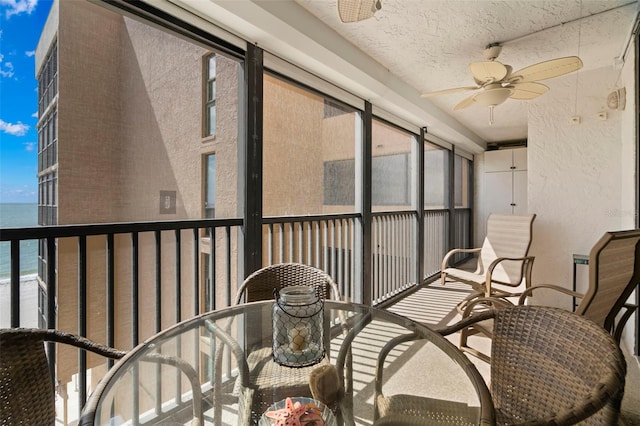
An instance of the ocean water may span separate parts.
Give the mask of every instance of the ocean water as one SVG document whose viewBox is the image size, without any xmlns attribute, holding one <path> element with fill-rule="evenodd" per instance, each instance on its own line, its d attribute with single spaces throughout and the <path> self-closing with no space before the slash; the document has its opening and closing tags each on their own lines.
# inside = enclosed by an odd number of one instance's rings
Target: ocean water
<svg viewBox="0 0 640 426">
<path fill-rule="evenodd" d="M 0 203 L 0 234 L 4 228 L 37 226 L 38 216 L 37 204 L 33 203 Z M 38 240 L 28 240 L 21 242 L 20 248 L 20 276 L 37 274 L 38 260 Z M 10 279 L 10 242 L 0 242 L 0 282 Z"/>
</svg>

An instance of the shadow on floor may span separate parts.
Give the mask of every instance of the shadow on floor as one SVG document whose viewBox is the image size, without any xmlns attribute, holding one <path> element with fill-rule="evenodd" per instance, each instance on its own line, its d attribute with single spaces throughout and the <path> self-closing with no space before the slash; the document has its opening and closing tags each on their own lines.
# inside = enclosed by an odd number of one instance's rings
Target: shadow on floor
<svg viewBox="0 0 640 426">
<path fill-rule="evenodd" d="M 456 322 L 461 318 L 454 307 L 470 293 L 469 286 L 458 283 L 447 283 L 444 287 L 437 281 L 428 285 L 423 286 L 415 292 L 387 308 L 390 311 L 408 317 L 413 320 L 437 328 Z M 627 363 L 627 372 L 624 398 L 622 404 L 622 411 L 620 425 L 629 426 L 640 426 L 640 360 L 623 347 Z M 475 336 L 470 339 L 470 345 L 479 348 L 483 353 L 490 354 L 490 340 L 483 337 Z M 488 384 L 490 384 L 490 370 L 488 364 L 473 356 L 468 356 L 483 376 Z M 459 332 L 447 337 L 457 347 L 459 343 Z"/>
</svg>

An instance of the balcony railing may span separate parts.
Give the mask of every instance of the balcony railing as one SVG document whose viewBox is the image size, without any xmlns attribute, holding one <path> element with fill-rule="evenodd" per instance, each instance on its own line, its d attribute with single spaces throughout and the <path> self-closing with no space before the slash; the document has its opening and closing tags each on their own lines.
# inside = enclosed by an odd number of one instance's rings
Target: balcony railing
<svg viewBox="0 0 640 426">
<path fill-rule="evenodd" d="M 48 255 L 42 259 L 39 282 L 42 317 L 41 326 L 65 329 L 121 349 L 134 346 L 162 329 L 202 312 L 229 306 L 238 285 L 246 274 L 241 265 L 242 219 L 204 219 L 198 220 L 33 227 L 2 229 L 0 241 L 11 246 L 10 308 L 11 312 L 10 327 L 22 327 L 20 307 L 20 241 L 38 240 Z M 449 248 L 450 223 L 454 224 L 454 240 L 468 247 L 471 215 L 469 209 L 456 209 L 453 220 L 449 219 L 449 210 L 430 210 L 425 212 L 423 242 L 418 241 L 418 214 L 414 211 L 373 213 L 371 228 L 371 257 L 370 292 L 373 304 L 387 303 L 439 273 L 442 256 Z M 362 287 L 362 224 L 360 214 L 263 218 L 262 263 L 297 262 L 310 264 L 326 271 L 336 280 L 344 297 L 361 303 Z M 87 369 L 93 367 L 82 350 L 78 352 L 76 369 L 70 374 L 77 374 L 78 406 L 82 407 L 87 396 Z M 423 277 L 418 278 L 418 244 L 424 244 Z M 53 343 L 48 352 L 52 372 L 57 363 Z"/>
</svg>

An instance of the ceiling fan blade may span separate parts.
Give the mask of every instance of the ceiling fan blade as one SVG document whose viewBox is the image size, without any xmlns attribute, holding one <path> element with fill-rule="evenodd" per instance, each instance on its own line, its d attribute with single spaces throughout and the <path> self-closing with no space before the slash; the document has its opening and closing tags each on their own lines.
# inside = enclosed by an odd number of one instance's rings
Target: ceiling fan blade
<svg viewBox="0 0 640 426">
<path fill-rule="evenodd" d="M 479 88 L 480 87 L 473 86 L 470 86 L 466 87 L 462 87 L 446 89 L 438 91 L 424 93 L 420 95 L 423 98 L 427 98 L 436 96 L 446 94 L 461 92 L 465 91 L 478 90 Z"/>
<path fill-rule="evenodd" d="M 506 80 L 508 80 L 510 78 L 513 71 L 513 67 L 510 65 L 506 65 L 505 63 L 505 67 L 507 68 L 507 75 L 503 78 Z"/>
<path fill-rule="evenodd" d="M 476 95 L 472 95 L 464 99 L 453 107 L 453 110 L 457 110 L 465 108 L 470 106 L 474 104 L 474 96 Z"/>
<path fill-rule="evenodd" d="M 380 0 L 338 0 L 337 7 L 340 20 L 344 23 L 348 23 L 360 21 L 373 17 L 376 11 L 381 8 Z"/>
<path fill-rule="evenodd" d="M 474 62 L 469 65 L 469 69 L 475 80 L 479 84 L 491 83 L 499 81 L 506 77 L 508 72 L 508 68 L 500 62 L 494 61 L 481 61 L 479 62 Z"/>
<path fill-rule="evenodd" d="M 531 82 L 525 82 L 521 83 L 516 83 L 512 85 L 514 90 L 510 97 L 511 99 L 524 100 L 528 100 L 533 99 L 545 93 L 549 90 L 549 87 L 539 83 Z"/>
<path fill-rule="evenodd" d="M 509 79 L 510 82 L 529 82 L 543 80 L 553 78 L 579 70 L 583 65 L 582 61 L 577 56 L 570 56 L 551 60 L 532 65 L 512 73 Z"/>
</svg>

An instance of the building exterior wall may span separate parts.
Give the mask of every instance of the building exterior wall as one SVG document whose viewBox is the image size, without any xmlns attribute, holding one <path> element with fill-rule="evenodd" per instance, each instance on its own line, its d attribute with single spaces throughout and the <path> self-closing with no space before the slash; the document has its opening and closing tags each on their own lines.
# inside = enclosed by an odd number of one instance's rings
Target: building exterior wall
<svg viewBox="0 0 640 426">
<path fill-rule="evenodd" d="M 58 107 L 57 200 L 59 225 L 116 222 L 189 219 L 203 218 L 203 157 L 215 152 L 217 159 L 216 177 L 219 197 L 216 203 L 218 217 L 237 217 L 237 123 L 239 66 L 236 61 L 222 57 L 218 60 L 218 133 L 213 137 L 203 139 L 203 82 L 204 59 L 211 51 L 88 2 L 56 2 L 40 42 L 37 56 L 42 63 L 51 43 L 58 42 Z M 105 265 L 107 243 L 105 237 L 88 237 L 87 245 L 87 333 L 90 338 L 105 343 L 107 269 Z M 57 288 L 58 308 L 56 329 L 78 332 L 78 243 L 76 239 L 59 239 L 57 247 Z M 115 347 L 131 348 L 131 244 L 129 235 L 114 237 L 115 259 Z M 162 329 L 175 323 L 175 248 L 173 231 L 161 235 L 162 311 Z M 141 233 L 139 239 L 139 293 L 153 295 L 156 282 L 155 240 L 153 233 Z M 183 231 L 181 254 L 182 320 L 193 315 L 193 255 L 192 231 Z M 140 338 L 144 339 L 155 333 L 156 302 L 142 296 L 139 311 Z M 77 368 L 74 349 L 60 347 L 58 357 L 58 378 L 65 383 Z M 161 191 L 175 192 L 175 211 L 167 214 L 161 210 Z M 199 256 L 209 251 L 209 240 L 202 235 Z M 102 364 L 103 358 L 89 356 L 88 366 Z M 237 255 L 237 244 L 234 238 L 232 259 Z"/>
<path fill-rule="evenodd" d="M 113 182 L 119 175 L 113 152 L 119 149 L 120 133 L 119 118 L 121 114 L 118 97 L 114 90 L 120 81 L 118 55 L 123 24 L 122 19 L 116 15 L 99 9 L 87 2 L 72 3 L 61 1 L 59 5 L 58 54 L 58 147 L 58 225 L 93 222 L 97 223 L 111 221 L 117 212 L 114 197 L 119 186 Z M 98 49 L 94 40 L 101 41 Z"/>
</svg>

